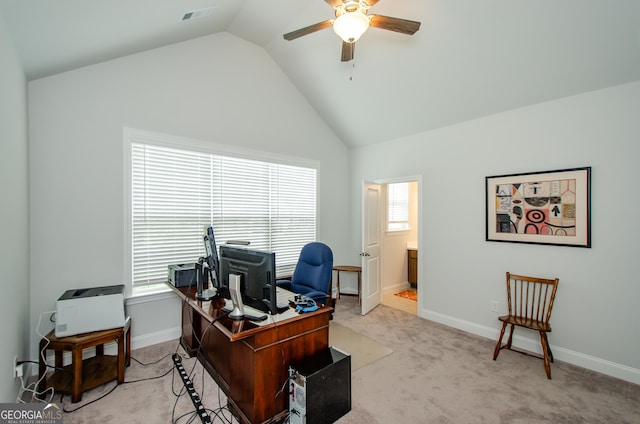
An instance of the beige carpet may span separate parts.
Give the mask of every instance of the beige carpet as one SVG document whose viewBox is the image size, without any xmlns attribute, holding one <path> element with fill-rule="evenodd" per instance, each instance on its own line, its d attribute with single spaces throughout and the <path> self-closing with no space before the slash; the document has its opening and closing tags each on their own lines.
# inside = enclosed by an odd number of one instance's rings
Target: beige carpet
<svg viewBox="0 0 640 424">
<path fill-rule="evenodd" d="M 352 372 L 372 363 L 381 358 L 392 353 L 393 350 L 383 345 L 368 337 L 362 335 L 331 320 L 329 335 L 329 345 L 351 355 L 351 366 Z"/>
<path fill-rule="evenodd" d="M 510 351 L 502 351 L 497 361 L 491 360 L 495 342 L 422 319 L 414 315 L 382 305 L 364 316 L 360 315 L 357 299 L 344 297 L 337 305 L 330 331 L 334 344 L 342 350 L 352 350 L 352 410 L 338 420 L 338 424 L 432 423 L 437 424 L 518 424 L 543 423 L 638 424 L 640 420 L 640 386 L 629 383 L 557 361 L 551 365 L 552 381 L 546 378 L 542 361 Z M 71 404 L 67 395 L 62 403 L 67 410 L 87 405 L 74 413 L 64 413 L 64 423 L 196 423 L 192 416 L 193 406 L 187 396 L 177 396 L 182 386 L 180 381 L 172 381 L 173 372 L 163 377 L 120 385 L 103 398 L 99 398 L 114 387 L 112 383 L 84 394 L 82 404 Z M 170 358 L 163 356 L 177 350 L 177 340 L 133 351 L 133 357 L 144 362 L 161 361 L 153 365 L 142 366 L 134 362 L 126 372 L 126 381 L 134 381 L 162 374 L 173 367 Z M 221 412 L 218 407 L 227 403 L 225 397 L 198 363 L 189 358 L 185 363 L 188 370 L 193 369 L 195 386 L 208 410 Z M 372 346 L 392 347 L 393 352 L 368 358 L 357 352 L 367 352 Z M 225 419 L 211 415 L 214 423 L 232 423 L 227 411 Z M 363 344 L 362 350 L 356 346 L 355 340 Z"/>
<path fill-rule="evenodd" d="M 502 351 L 497 361 L 492 360 L 495 341 L 477 336 L 420 318 L 406 312 L 381 305 L 363 317 L 360 313 L 356 300 L 342 299 L 334 316 L 334 321 L 393 349 L 393 353 L 352 373 L 352 410 L 336 422 L 342 424 L 433 423 L 438 424 L 584 424 L 640 424 L 640 386 L 577 367 L 557 360 L 551 364 L 552 380 L 547 380 L 542 360 L 509 351 Z M 553 333 L 549 340 L 553 344 Z"/>
<path fill-rule="evenodd" d="M 185 423 L 190 422 L 197 424 L 201 421 L 194 417 L 194 405 L 186 394 L 182 380 L 174 370 L 170 355 L 176 351 L 182 356 L 184 368 L 188 372 L 197 392 L 203 399 L 203 403 L 214 423 L 227 423 L 234 422 L 229 411 L 223 408 L 226 404 L 226 397 L 207 373 L 203 373 L 201 364 L 193 358 L 188 358 L 176 340 L 132 351 L 132 358 L 149 365 L 143 365 L 133 360 L 130 367 L 126 369 L 125 384 L 117 385 L 113 382 L 84 393 L 81 403 L 71 403 L 70 396 L 57 396 L 52 400 L 64 407 L 63 424 L 92 424 L 96 423 L 109 424 Z M 213 419 L 217 413 L 220 418 Z"/>
</svg>

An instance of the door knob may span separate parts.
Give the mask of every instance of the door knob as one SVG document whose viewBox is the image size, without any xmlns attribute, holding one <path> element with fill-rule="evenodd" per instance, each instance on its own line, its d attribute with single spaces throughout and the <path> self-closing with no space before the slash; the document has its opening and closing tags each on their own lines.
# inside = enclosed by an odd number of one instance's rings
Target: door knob
<svg viewBox="0 0 640 424">
<path fill-rule="evenodd" d="M 361 255 L 359 256 L 366 256 L 364 257 L 369 256 L 371 255 L 367 252 L 363 252 L 359 254 Z"/>
</svg>

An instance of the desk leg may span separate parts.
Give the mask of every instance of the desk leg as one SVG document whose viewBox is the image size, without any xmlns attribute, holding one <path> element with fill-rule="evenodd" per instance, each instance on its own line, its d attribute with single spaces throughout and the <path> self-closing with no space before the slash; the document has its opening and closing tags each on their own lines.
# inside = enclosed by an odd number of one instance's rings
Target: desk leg
<svg viewBox="0 0 640 424">
<path fill-rule="evenodd" d="M 117 361 L 117 380 L 119 384 L 124 383 L 125 365 L 126 360 L 125 357 L 125 343 L 124 330 L 122 330 L 118 336 L 117 341 L 118 346 Z"/>
<path fill-rule="evenodd" d="M 72 358 L 73 376 L 71 392 L 72 398 L 72 402 L 76 403 L 81 401 L 82 393 L 82 380 L 83 382 L 82 369 L 83 365 L 82 360 L 82 351 L 84 350 L 79 347 L 74 347 L 72 350 Z"/>
<path fill-rule="evenodd" d="M 188 355 L 192 356 L 197 355 L 198 349 L 197 341 L 202 340 L 201 335 L 194 322 L 196 315 L 192 307 L 185 302 L 182 302 L 182 336 L 180 340 L 181 345 L 187 353 Z"/>
<path fill-rule="evenodd" d="M 125 366 L 128 367 L 130 366 L 131 348 L 131 329 L 130 327 L 124 331 L 126 331 L 126 337 L 125 356 Z"/>
<path fill-rule="evenodd" d="M 45 349 L 47 342 L 44 338 L 40 340 L 39 349 L 40 354 L 39 357 L 39 373 L 38 394 L 38 398 L 43 399 L 40 397 L 44 392 L 46 388 L 46 364 L 43 358 L 44 355 L 46 358 L 46 351 Z"/>
</svg>

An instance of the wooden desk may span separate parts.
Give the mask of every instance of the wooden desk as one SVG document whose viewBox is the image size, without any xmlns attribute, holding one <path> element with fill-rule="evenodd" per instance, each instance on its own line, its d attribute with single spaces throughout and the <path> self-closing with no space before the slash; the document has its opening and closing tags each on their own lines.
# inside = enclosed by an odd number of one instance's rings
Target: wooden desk
<svg viewBox="0 0 640 424">
<path fill-rule="evenodd" d="M 125 367 L 130 365 L 130 318 L 127 318 L 124 327 L 64 337 L 56 337 L 53 330 L 44 338 L 40 342 L 40 349 L 39 372 L 40 381 L 38 390 L 41 394 L 48 387 L 53 387 L 56 392 L 70 394 L 73 403 L 81 401 L 82 393 L 113 380 L 117 380 L 119 384 L 124 382 L 125 374 Z M 42 355 L 46 356 L 46 350 L 53 350 L 55 354 L 55 365 L 57 369 L 48 379 L 43 378 L 47 370 Z M 116 340 L 118 344 L 118 356 L 104 355 L 104 344 Z M 95 346 L 95 356 L 84 360 L 82 356 L 84 350 Z M 70 351 L 72 355 L 72 362 L 65 367 L 63 363 L 63 351 Z"/>
<path fill-rule="evenodd" d="M 299 315 L 291 311 L 282 316 L 269 316 L 268 320 L 258 324 L 245 320 L 230 320 L 221 309 L 224 305 L 224 300 L 219 298 L 203 302 L 195 300 L 187 294 L 187 289 L 174 289 L 182 299 L 182 333 L 181 344 L 188 353 L 197 357 L 227 396 L 230 410 L 241 423 L 270 423 L 282 421 L 288 413 L 288 389 L 280 391 L 288 376 L 288 365 L 294 361 L 298 361 L 328 347 L 329 318 L 333 308 L 324 306 L 313 312 Z M 213 319 L 222 315 L 217 321 Z"/>
</svg>

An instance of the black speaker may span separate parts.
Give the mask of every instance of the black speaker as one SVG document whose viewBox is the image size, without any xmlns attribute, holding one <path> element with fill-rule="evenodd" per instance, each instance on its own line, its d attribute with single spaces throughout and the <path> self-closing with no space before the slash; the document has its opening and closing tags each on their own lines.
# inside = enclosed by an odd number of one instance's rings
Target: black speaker
<svg viewBox="0 0 640 424">
<path fill-rule="evenodd" d="M 334 348 L 330 347 L 300 361 L 292 363 L 289 368 L 290 381 L 289 386 L 290 405 L 289 410 L 290 414 L 289 419 L 290 424 L 324 424 L 333 423 L 351 410 L 351 367 L 350 356 Z"/>
</svg>

